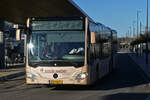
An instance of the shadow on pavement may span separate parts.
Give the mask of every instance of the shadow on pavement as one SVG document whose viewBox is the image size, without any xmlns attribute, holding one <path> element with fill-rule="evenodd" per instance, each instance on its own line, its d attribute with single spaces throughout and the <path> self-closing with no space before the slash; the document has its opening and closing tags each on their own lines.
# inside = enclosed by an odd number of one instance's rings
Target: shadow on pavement
<svg viewBox="0 0 150 100">
<path fill-rule="evenodd" d="M 108 76 L 104 78 L 97 83 L 97 85 L 96 89 L 101 90 L 108 90 L 121 88 L 132 87 L 144 84 L 148 84 L 150 82 L 144 79 L 146 78 L 143 76 L 143 72 L 138 67 L 132 60 L 128 55 L 127 53 L 124 54 L 118 54 L 117 58 L 116 59 L 116 68 L 114 72 Z"/>
<path fill-rule="evenodd" d="M 116 94 L 105 96 L 99 98 L 98 100 L 101 100 L 103 97 L 103 100 L 150 100 L 150 99 L 146 99 L 150 96 L 150 94 L 144 93 L 120 93 Z"/>
<path fill-rule="evenodd" d="M 136 67 L 138 67 L 131 59 L 127 54 L 128 53 L 123 53 L 125 54 L 118 54 L 118 56 L 116 58 L 116 67 L 115 71 L 105 77 L 97 82 L 96 84 L 97 85 L 93 87 L 83 86 L 60 86 L 53 89 L 55 90 L 109 90 L 122 88 L 133 87 L 140 85 L 146 84 L 149 82 L 145 80 L 141 74 L 142 72 Z"/>
</svg>

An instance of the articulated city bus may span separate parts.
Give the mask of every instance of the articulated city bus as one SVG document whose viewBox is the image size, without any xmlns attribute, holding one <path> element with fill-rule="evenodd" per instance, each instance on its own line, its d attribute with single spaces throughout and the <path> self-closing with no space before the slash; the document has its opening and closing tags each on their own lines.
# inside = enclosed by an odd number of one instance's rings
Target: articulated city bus
<svg viewBox="0 0 150 100">
<path fill-rule="evenodd" d="M 114 66 L 113 65 L 114 58 L 113 54 L 114 48 L 116 44 L 113 41 L 113 36 L 116 36 L 116 32 L 112 31 L 110 28 L 106 27 L 102 24 L 94 22 L 86 17 L 51 17 L 47 18 L 29 18 L 27 22 L 27 28 L 26 47 L 26 84 L 39 84 L 62 85 L 68 84 L 73 85 L 89 85 L 95 83 L 99 79 L 100 79 L 111 72 Z"/>
</svg>

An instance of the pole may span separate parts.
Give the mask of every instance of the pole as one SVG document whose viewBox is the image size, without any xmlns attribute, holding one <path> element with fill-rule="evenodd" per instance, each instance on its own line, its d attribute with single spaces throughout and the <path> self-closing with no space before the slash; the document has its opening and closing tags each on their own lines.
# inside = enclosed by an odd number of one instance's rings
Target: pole
<svg viewBox="0 0 150 100">
<path fill-rule="evenodd" d="M 146 65 L 148 65 L 148 0 L 147 1 L 147 10 L 146 23 Z"/>
<path fill-rule="evenodd" d="M 129 36 L 131 40 L 131 38 L 132 30 L 130 25 L 129 30 L 130 28 Z"/>
<path fill-rule="evenodd" d="M 138 23 L 139 25 L 138 19 L 139 21 L 139 12 L 141 11 L 137 11 L 137 40 L 138 38 L 138 33 L 139 33 L 138 29 L 139 31 L 138 26 L 139 26 Z M 137 57 L 138 55 L 138 43 L 137 45 Z"/>
<path fill-rule="evenodd" d="M 143 36 L 142 35 L 142 23 L 140 21 L 140 36 Z M 142 57 L 142 41 L 140 44 L 140 53 Z M 141 38 L 142 38 L 143 37 L 141 37 Z"/>
<path fill-rule="evenodd" d="M 135 26 L 135 21 L 133 21 L 133 39 L 135 36 L 135 29 L 134 24 Z"/>
<path fill-rule="evenodd" d="M 5 46 L 4 35 L 4 31 L 3 33 L 4 29 L 4 20 L 0 19 L 0 53 L 1 51 L 0 56 L 0 69 L 6 68 L 5 67 L 5 47 L 4 44 Z"/>
<path fill-rule="evenodd" d="M 138 21 L 139 15 L 139 11 L 137 11 L 137 39 L 138 37 Z"/>
<path fill-rule="evenodd" d="M 133 26 L 133 39 L 135 36 L 135 28 Z"/>
<path fill-rule="evenodd" d="M 114 61 L 113 56 L 114 56 L 113 43 L 113 31 L 111 29 L 111 64 L 113 69 L 114 65 L 113 67 L 114 64 L 113 61 Z"/>
</svg>

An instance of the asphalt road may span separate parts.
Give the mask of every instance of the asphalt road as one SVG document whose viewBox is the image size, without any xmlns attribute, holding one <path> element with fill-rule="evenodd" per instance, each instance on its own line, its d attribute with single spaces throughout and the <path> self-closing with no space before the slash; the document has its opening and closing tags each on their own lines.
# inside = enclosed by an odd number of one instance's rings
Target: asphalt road
<svg viewBox="0 0 150 100">
<path fill-rule="evenodd" d="M 60 87 L 56 87 L 36 86 L 26 86 L 24 82 L 25 82 L 24 77 L 22 77 L 10 80 L 6 82 L 1 82 L 0 85 L 0 100 L 146 100 L 150 95 L 150 89 L 149 80 L 145 77 L 143 73 L 133 61 L 129 58 L 127 54 L 122 53 L 118 55 L 116 59 L 116 70 L 106 77 L 99 81 L 97 83 L 94 87 L 76 87 L 70 86 Z"/>
</svg>

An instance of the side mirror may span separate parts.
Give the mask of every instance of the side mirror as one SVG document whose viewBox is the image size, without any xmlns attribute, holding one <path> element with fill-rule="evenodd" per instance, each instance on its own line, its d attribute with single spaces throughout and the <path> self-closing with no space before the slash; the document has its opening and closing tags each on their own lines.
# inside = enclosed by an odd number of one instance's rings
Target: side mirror
<svg viewBox="0 0 150 100">
<path fill-rule="evenodd" d="M 96 43 L 95 32 L 91 32 L 91 43 Z"/>
<path fill-rule="evenodd" d="M 18 42 L 21 38 L 20 37 L 21 33 L 20 29 L 16 29 L 16 39 Z"/>
</svg>

